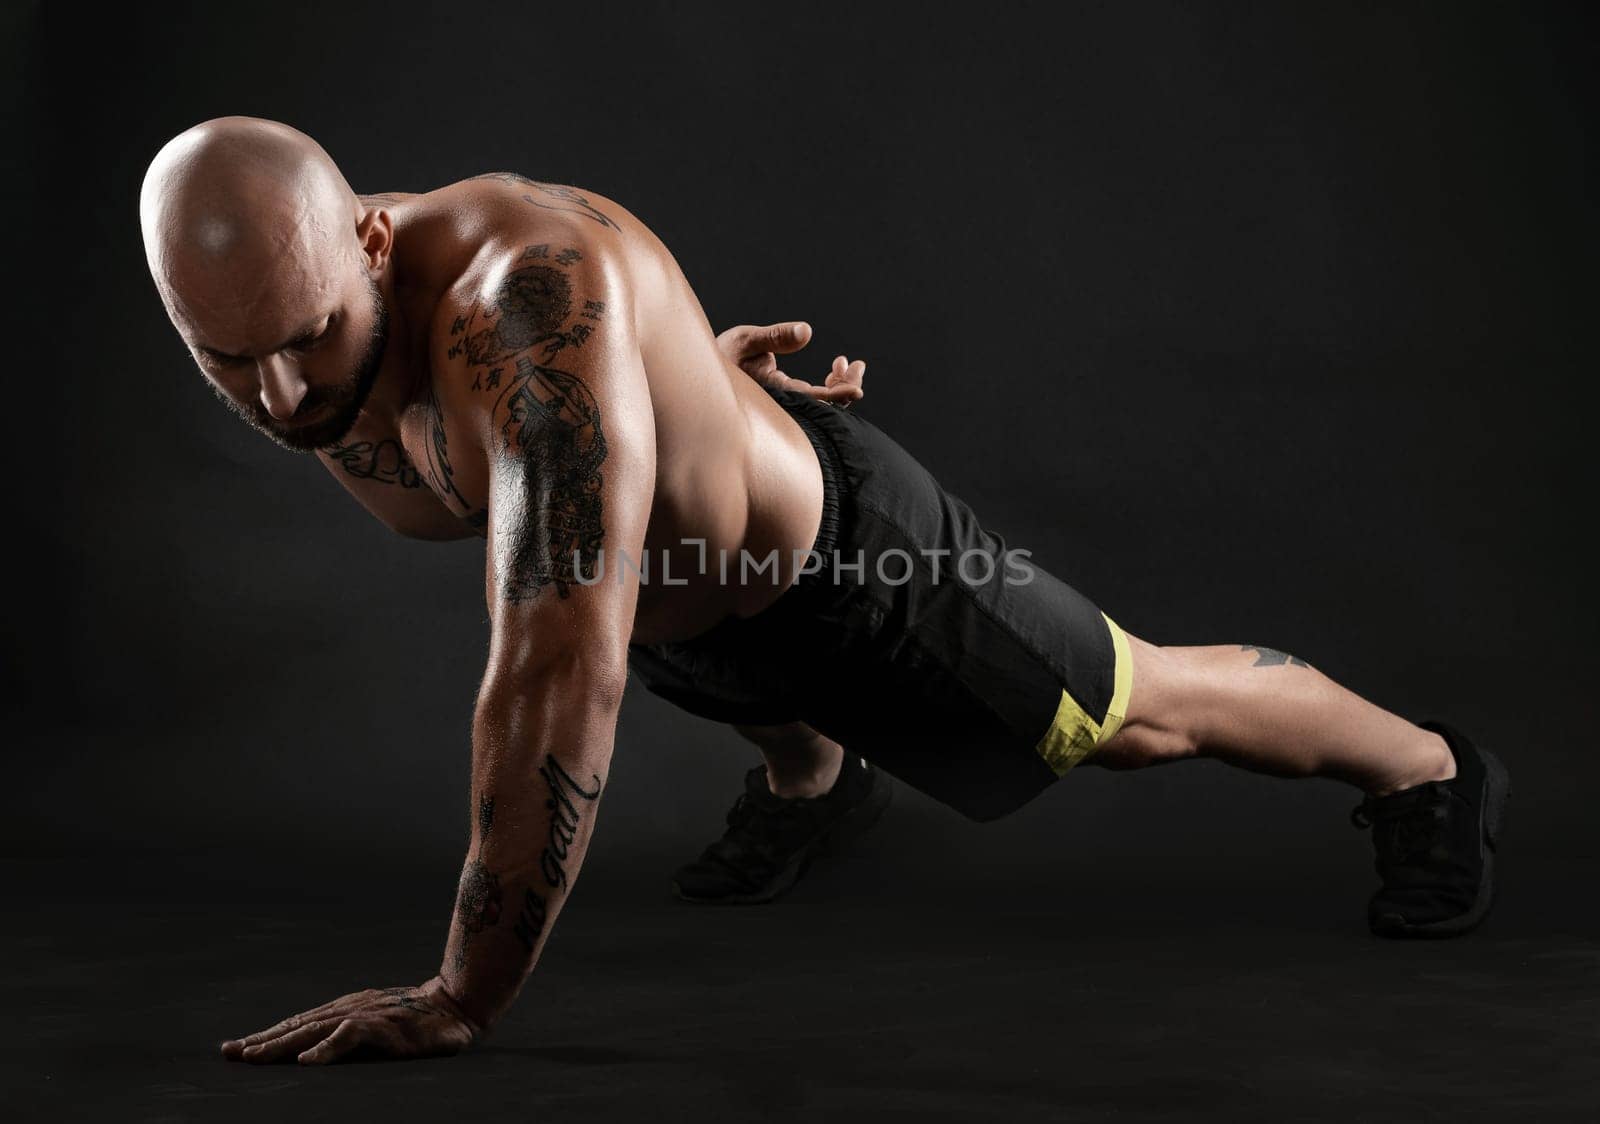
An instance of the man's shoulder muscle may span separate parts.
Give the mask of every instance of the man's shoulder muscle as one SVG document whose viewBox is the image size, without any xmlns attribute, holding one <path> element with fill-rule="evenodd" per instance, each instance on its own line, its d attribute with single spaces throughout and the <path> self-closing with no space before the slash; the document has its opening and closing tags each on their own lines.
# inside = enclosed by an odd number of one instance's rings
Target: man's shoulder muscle
<svg viewBox="0 0 1600 1124">
<path fill-rule="evenodd" d="M 570 223 L 531 222 L 498 232 L 438 302 L 430 328 L 429 349 L 435 385 L 441 399 L 475 413 L 499 399 L 518 373 L 540 366 L 591 366 L 608 339 L 617 340 L 620 318 L 624 335 L 631 338 L 631 312 L 618 249 L 611 239 L 572 229 Z"/>
<path fill-rule="evenodd" d="M 516 201 L 530 218 L 557 224 L 569 221 L 572 226 L 588 227 L 595 231 L 607 231 L 620 234 L 630 225 L 637 225 L 639 221 L 617 202 L 587 188 L 539 181 L 519 173 L 502 171 L 486 173 L 461 181 L 455 187 L 495 191 L 504 199 Z"/>
</svg>

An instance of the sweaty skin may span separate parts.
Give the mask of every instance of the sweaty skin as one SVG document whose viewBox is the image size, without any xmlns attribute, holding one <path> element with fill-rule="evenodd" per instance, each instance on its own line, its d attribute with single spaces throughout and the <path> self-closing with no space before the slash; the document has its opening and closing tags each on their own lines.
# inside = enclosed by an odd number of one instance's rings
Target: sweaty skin
<svg viewBox="0 0 1600 1124">
<path fill-rule="evenodd" d="M 805 437 L 754 381 L 783 382 L 770 353 L 796 349 L 804 332 L 720 348 L 688 284 L 660 242 L 620 205 L 595 194 L 498 172 L 424 194 L 356 197 L 328 156 L 305 136 L 273 123 L 232 117 L 200 126 L 171 141 L 153 161 L 141 197 L 141 220 L 152 273 L 172 318 L 220 397 L 252 425 L 288 447 L 315 451 L 339 480 L 393 529 L 424 538 L 483 533 L 492 645 L 474 716 L 470 845 L 441 969 L 421 986 L 354 992 L 222 1048 L 230 1059 L 327 1063 L 363 1052 L 405 1057 L 453 1052 L 475 1041 L 509 1006 L 536 960 L 579 871 L 605 785 L 630 642 L 689 638 L 728 616 L 755 613 L 779 597 L 820 524 L 820 469 Z M 1124 769 L 1205 755 L 1265 774 L 1338 777 L 1380 797 L 1456 776 L 1453 750 L 1440 735 L 1369 703 L 1297 659 L 1257 646 L 1158 647 L 1127 635 L 1132 690 L 1122 724 L 1089 762 Z M 698 572 L 704 557 L 778 554 L 775 570 Z M 858 394 L 860 371 L 837 360 L 825 394 Z M 641 584 L 637 568 L 648 550 L 653 578 Z"/>
<path fill-rule="evenodd" d="M 421 194 L 356 195 L 320 146 L 287 126 L 243 117 L 200 124 L 167 144 L 149 168 L 140 202 L 147 257 L 169 315 L 219 397 L 251 424 L 287 447 L 313 452 L 361 504 L 398 533 L 432 540 L 484 535 L 491 647 L 474 715 L 471 843 L 443 961 L 437 976 L 419 987 L 355 993 L 223 1047 L 229 1058 L 329 1062 L 359 1051 L 407 1057 L 452 1052 L 474 1041 L 507 1010 L 536 960 L 582 863 L 608 770 L 630 643 L 690 638 L 728 617 L 756 614 L 784 592 L 818 529 L 822 500 L 820 467 L 800 427 L 721 348 L 687 280 L 660 240 L 622 205 L 595 193 L 495 172 Z M 860 371 L 838 359 L 828 383 L 847 401 L 859 394 Z M 740 570 L 740 552 L 778 564 L 760 572 Z M 757 359 L 758 377 L 784 378 Z"/>
</svg>

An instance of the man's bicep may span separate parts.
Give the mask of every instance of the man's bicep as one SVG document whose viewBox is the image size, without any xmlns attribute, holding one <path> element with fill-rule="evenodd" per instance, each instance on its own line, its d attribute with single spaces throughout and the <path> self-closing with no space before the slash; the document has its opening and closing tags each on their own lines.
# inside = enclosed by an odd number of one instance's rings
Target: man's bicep
<svg viewBox="0 0 1600 1124">
<path fill-rule="evenodd" d="M 491 468 L 486 586 L 497 664 L 502 671 L 583 657 L 599 666 L 625 664 L 627 642 L 632 626 L 654 479 L 653 430 L 636 419 L 649 419 L 647 398 L 642 412 L 624 398 L 620 387 L 636 382 L 624 372 L 609 371 L 593 382 L 576 371 L 534 364 L 520 371 L 503 402 L 497 424 L 503 438 Z M 640 371 L 637 393 L 645 393 Z M 612 391 L 597 393 L 597 383 Z"/>
<path fill-rule="evenodd" d="M 472 317 L 463 333 L 468 371 L 484 378 L 499 371 L 492 409 L 484 417 L 489 464 L 488 595 L 497 653 L 514 664 L 540 663 L 582 651 L 597 659 L 625 660 L 654 482 L 654 428 L 648 386 L 632 329 L 629 302 L 616 273 L 572 260 L 539 259 L 510 272 L 495 292 L 493 315 Z"/>
<path fill-rule="evenodd" d="M 626 481 L 615 480 L 622 462 L 612 454 L 604 409 L 582 375 L 518 357 L 517 367 L 494 418 L 495 462 L 491 467 L 490 522 L 492 575 L 498 599 L 514 604 L 532 602 L 545 593 L 564 600 L 594 577 L 603 558 L 608 514 L 612 515 L 614 541 L 622 530 L 615 525 L 625 502 Z"/>
</svg>

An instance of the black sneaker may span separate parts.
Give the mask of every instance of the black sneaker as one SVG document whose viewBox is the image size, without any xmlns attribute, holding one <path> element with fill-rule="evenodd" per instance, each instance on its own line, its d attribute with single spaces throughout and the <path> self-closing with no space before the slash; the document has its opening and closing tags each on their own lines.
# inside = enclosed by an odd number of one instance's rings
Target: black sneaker
<svg viewBox="0 0 1600 1124">
<path fill-rule="evenodd" d="M 891 785 L 888 778 L 861 758 L 846 755 L 837 780 L 828 793 L 814 798 L 780 798 L 769 791 L 765 766 L 759 766 L 746 773 L 745 791 L 727 814 L 727 831 L 692 863 L 680 868 L 674 876 L 674 890 L 684 901 L 706 904 L 751 904 L 771 901 L 795 885 L 813 857 L 835 848 L 867 831 L 890 803 Z"/>
<path fill-rule="evenodd" d="M 1459 731 L 1436 721 L 1420 725 L 1443 736 L 1456 760 L 1457 776 L 1447 781 L 1428 782 L 1384 797 L 1368 797 L 1351 812 L 1351 822 L 1362 829 L 1372 826 L 1377 870 L 1384 883 L 1368 904 L 1369 927 L 1376 935 L 1388 937 L 1448 937 L 1468 933 L 1484 919 L 1493 899 L 1495 853 L 1501 835 L 1510 788 L 1508 772 L 1492 754 L 1479 749 Z"/>
</svg>

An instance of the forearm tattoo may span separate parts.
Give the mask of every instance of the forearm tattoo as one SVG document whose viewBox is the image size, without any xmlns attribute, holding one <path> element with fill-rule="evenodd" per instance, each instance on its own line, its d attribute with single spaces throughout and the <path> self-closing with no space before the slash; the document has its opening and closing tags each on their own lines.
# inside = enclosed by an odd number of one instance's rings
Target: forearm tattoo
<svg viewBox="0 0 1600 1124">
<path fill-rule="evenodd" d="M 601 781 L 597 774 L 592 774 L 592 789 L 585 789 L 553 759 L 547 759 L 538 772 L 545 781 L 550 795 L 544 805 L 551 813 L 549 837 L 540 857 L 541 872 L 551 889 L 567 887 L 565 863 L 581 822 L 583 808 L 592 806 L 601 794 Z"/>
<path fill-rule="evenodd" d="M 496 925 L 500 914 L 502 894 L 497 875 L 491 871 L 479 859 L 473 859 L 466 866 L 460 883 L 456 915 L 462 927 L 467 933 L 477 933 Z"/>
<path fill-rule="evenodd" d="M 544 806 L 550 815 L 548 833 L 539 855 L 539 874 L 534 885 L 526 886 L 512 932 L 528 954 L 533 952 L 547 924 L 552 896 L 569 888 L 570 878 L 567 865 L 579 831 L 602 794 L 603 783 L 598 774 L 592 774 L 588 786 L 582 785 L 557 761 L 548 757 L 537 770 L 546 787 Z M 458 972 L 465 968 L 468 941 L 475 935 L 496 926 L 502 914 L 502 890 L 499 877 L 481 861 L 482 847 L 494 828 L 495 798 L 487 793 L 479 796 L 477 815 L 478 856 L 469 861 L 462 875 L 456 913 L 461 933 L 451 965 Z"/>
<path fill-rule="evenodd" d="M 492 418 L 501 438 L 500 454 L 520 460 L 521 495 L 495 499 L 515 506 L 505 521 L 507 540 L 497 552 L 499 595 L 511 603 L 531 600 L 549 585 L 564 599 L 579 578 L 589 579 L 598 564 L 603 542 L 602 469 L 608 452 L 599 406 L 583 379 L 553 364 L 563 350 L 581 348 L 606 312 L 604 301 L 586 300 L 577 308 L 567 268 L 583 259 L 576 247 L 553 252 L 547 243 L 528 247 L 493 296 L 453 323 L 449 358 L 464 357 L 471 377 L 470 389 L 496 395 Z M 441 437 L 435 444 L 446 475 L 449 471 Z"/>
<path fill-rule="evenodd" d="M 499 920 L 502 904 L 502 893 L 498 876 L 481 861 L 482 847 L 492 828 L 494 812 L 494 797 L 485 793 L 479 797 L 477 821 L 478 831 L 477 845 L 479 857 L 470 860 L 463 872 L 458 891 L 456 915 L 462 934 L 454 956 L 453 965 L 458 972 L 465 966 L 467 944 L 472 936 L 494 926 Z"/>
<path fill-rule="evenodd" d="M 327 449 L 327 455 L 338 461 L 348 475 L 384 484 L 398 484 L 401 488 L 414 489 L 422 487 L 422 479 L 397 440 L 386 438 L 377 442 L 360 441 Z"/>
<path fill-rule="evenodd" d="M 532 952 L 545 925 L 548 914 L 548 895 L 568 888 L 569 880 L 566 863 L 586 811 L 592 808 L 602 793 L 602 782 L 597 774 L 591 774 L 591 788 L 584 788 L 553 759 L 547 758 L 539 770 L 549 793 L 544 805 L 551 815 L 548 839 L 540 854 L 540 869 L 546 888 L 544 894 L 530 886 L 525 892 L 523 904 L 513 931 L 528 952 Z"/>
<path fill-rule="evenodd" d="M 582 215 L 593 220 L 610 229 L 621 231 L 620 226 L 607 215 L 596 207 L 582 194 L 572 187 L 542 183 L 516 173 L 498 172 L 472 177 L 476 179 L 494 179 L 505 183 L 527 187 L 539 195 L 523 193 L 521 199 L 537 207 Z"/>
<path fill-rule="evenodd" d="M 1293 666 L 1306 667 L 1310 666 L 1306 661 L 1275 649 L 1253 645 L 1240 645 L 1241 651 L 1254 651 L 1259 655 L 1252 667 L 1279 666 Z"/>
</svg>

